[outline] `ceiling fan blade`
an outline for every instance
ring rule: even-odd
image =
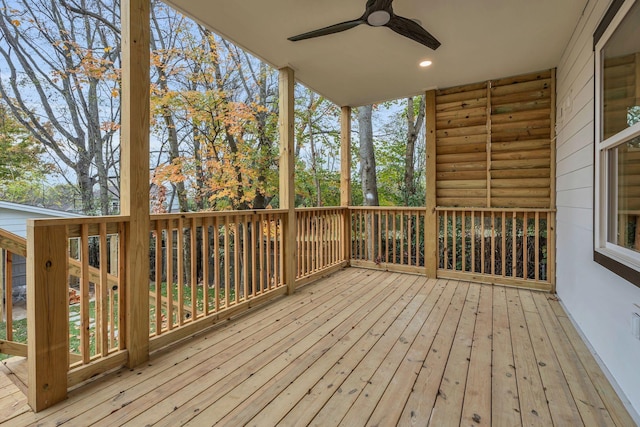
[[[368,0],[366,5],[366,9],[369,13],[370,12],[378,10],[388,10],[391,6],[393,0]]]
[[[348,30],[366,22],[366,21],[360,18],[358,19],[344,22],[315,30],[288,38],[288,40],[293,41],[297,41],[332,34]]]
[[[386,25],[388,27],[397,33],[424,45],[434,50],[436,50],[441,44],[438,40],[417,23],[414,21],[394,14]]]

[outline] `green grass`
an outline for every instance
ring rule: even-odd
[[[80,304],[76,304],[69,307],[69,344],[70,352],[80,354],[81,340],[81,332],[79,314],[80,316]],[[13,341],[26,344],[27,340],[27,318],[13,321]],[[90,354],[93,356],[96,350],[95,333],[95,327],[92,327],[89,335],[90,343]],[[89,315],[91,324],[95,323],[95,301],[89,301]],[[6,340],[6,322],[0,322],[0,340]],[[12,356],[0,353],[0,360],[6,359]]]
[[[80,304],[74,304],[69,307],[69,344],[70,352],[80,354],[81,343],[80,312]],[[27,319],[22,319],[13,321],[13,341],[26,344],[27,340]],[[204,307],[204,287],[200,284],[196,289],[196,304],[198,311],[203,311]],[[91,327],[89,341],[90,353],[91,356],[95,355],[96,349],[96,340],[95,327]],[[191,307],[191,288],[188,284],[182,287],[183,295],[183,300],[186,307]],[[150,332],[155,333],[156,326],[155,321],[155,304],[150,304]],[[208,303],[210,309],[215,308],[215,289],[209,288]],[[95,323],[95,301],[89,301],[89,315],[91,324]],[[6,340],[6,322],[0,322],[0,340]],[[178,302],[178,285],[172,286],[172,297],[174,302]],[[162,282],[161,292],[164,297],[167,297],[167,284]],[[114,302],[116,307],[114,315],[117,329],[117,295],[114,295]],[[224,301],[225,295],[224,289],[219,289],[219,295],[220,301]],[[235,297],[235,291],[231,288],[229,297],[232,301]],[[8,358],[12,356],[0,353],[0,361]],[[177,310],[174,310],[173,317],[174,324],[177,322]],[[150,291],[155,294],[155,284],[150,284]],[[162,308],[162,314],[166,317],[166,308]]]
[[[199,284],[196,288],[196,307],[199,312],[204,311],[204,286]],[[190,284],[182,286],[182,294],[183,302],[185,307],[191,307],[192,296]],[[155,316],[156,314],[156,306],[152,303],[150,306],[150,332],[155,334],[156,328]],[[215,306],[215,288],[209,288],[208,297],[208,306],[211,311]],[[179,295],[179,286],[175,284],[171,286],[172,294],[172,301],[176,305]],[[161,283],[161,295],[167,298],[167,282]],[[224,301],[225,295],[224,289],[218,289],[219,297],[220,301]],[[229,297],[231,301],[235,298],[235,293],[234,289],[230,289]],[[150,283],[150,293],[155,294],[156,288],[154,283]],[[173,310],[173,319],[174,325],[177,321],[177,309]],[[162,308],[162,314],[166,319],[167,313],[166,308]]]

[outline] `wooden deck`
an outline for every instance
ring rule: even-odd
[[[459,426],[569,425],[628,426],[635,425],[555,298],[549,294],[448,280],[429,280],[420,276],[349,268],[301,289],[291,297],[285,297],[237,318],[209,332],[154,355],[147,366],[132,370],[122,369],[71,392],[68,401],[35,415],[16,402],[16,388],[0,388],[0,412],[8,425],[158,425],[162,426],[243,425],[408,425]],[[11,416],[1,402],[14,398]]]

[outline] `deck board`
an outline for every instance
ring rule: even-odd
[[[342,425],[346,426],[411,424],[500,426],[505,425],[635,425],[558,302],[548,294],[452,280],[430,280],[422,276],[348,268],[298,290],[293,296],[283,297],[173,347],[154,354],[146,367],[118,370],[70,392],[67,401],[37,414],[27,410],[22,392],[12,382],[0,377],[0,414],[8,425],[151,425],[166,426],[189,425]]]

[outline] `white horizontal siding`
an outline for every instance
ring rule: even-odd
[[[591,182],[593,178],[593,166],[590,164],[584,167],[576,169],[570,173],[557,177],[557,182],[556,187],[559,192],[582,188],[588,188],[591,190],[592,186]]]
[[[593,142],[589,145],[584,145],[580,147],[580,149],[571,155],[561,160],[557,161],[557,176],[563,177],[586,167],[593,165]],[[587,186],[592,187],[592,179],[587,182],[583,182],[578,185],[581,187]]]
[[[26,223],[28,218],[43,218],[44,216],[32,213],[16,211],[17,210],[0,209],[0,228],[23,237],[26,237]]]
[[[640,342],[631,335],[631,318],[633,311],[638,311],[633,304],[640,304],[640,289],[595,263],[593,259],[593,197],[594,143],[594,70],[593,34],[609,5],[610,0],[591,0],[564,53],[557,70],[558,115],[557,122],[557,207],[557,289],[561,300],[631,403],[636,412],[640,412]]]
[[[50,214],[44,209],[40,209],[36,212],[33,212],[29,207],[25,206],[25,210],[19,210],[19,204],[17,208],[9,208],[0,206],[0,228],[26,238],[26,224],[28,219],[51,218],[80,216],[75,214],[59,211],[61,212],[50,210]]]

